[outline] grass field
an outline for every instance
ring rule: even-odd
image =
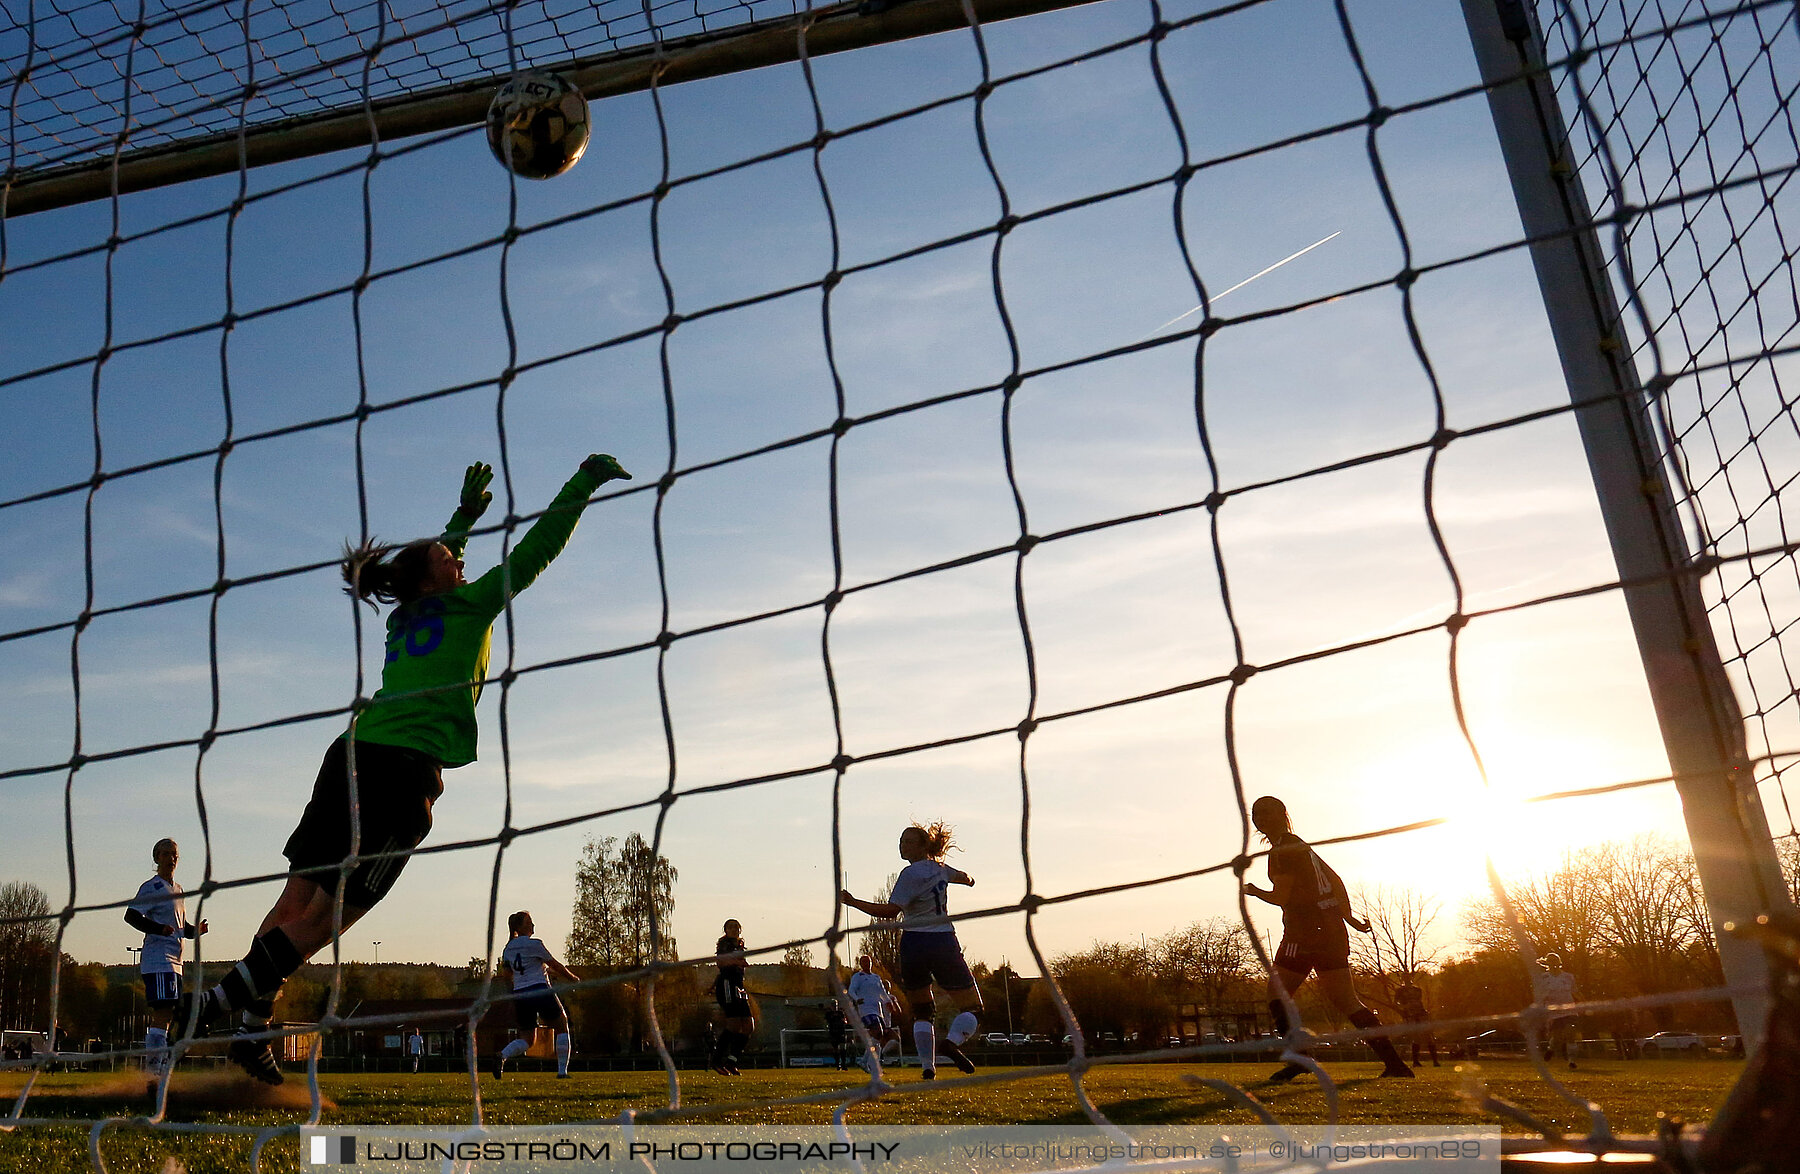
[[[1245,1110],[1183,1076],[1214,1077],[1232,1081],[1259,1098],[1284,1122],[1324,1121],[1326,1097],[1310,1079],[1279,1087],[1263,1083],[1264,1065],[1157,1065],[1097,1068],[1085,1083],[1095,1103],[1119,1124],[1247,1124],[1254,1120]],[[1415,1081],[1377,1080],[1375,1064],[1333,1064],[1342,1122],[1392,1125],[1471,1122],[1461,1092],[1471,1079],[1578,1134],[1586,1131],[1585,1115],[1558,1098],[1523,1060],[1486,1060],[1477,1065],[1426,1067]],[[915,1069],[893,1074],[897,1090],[851,1111],[851,1124],[1083,1123],[1066,1074],[985,1083],[979,1077],[922,1085]],[[1705,1121],[1741,1068],[1740,1061],[1594,1062],[1564,1076],[1574,1092],[1598,1100],[1618,1133],[1650,1133],[1660,1112],[1677,1113],[1696,1123]],[[580,1072],[565,1082],[540,1072],[481,1079],[486,1121],[493,1125],[607,1119],[630,1107],[646,1112],[667,1106],[661,1072]],[[322,1076],[323,1124],[465,1124],[471,1119],[470,1079],[462,1074]],[[248,1169],[250,1142],[246,1137],[173,1134],[126,1126],[109,1129],[102,1144],[110,1174],[225,1174]],[[297,1124],[306,1118],[305,1079],[293,1079],[270,1098],[255,1084],[226,1076],[181,1075],[172,1094],[170,1120],[255,1125]],[[853,1090],[862,1073],[802,1069],[753,1071],[734,1079],[701,1072],[682,1072],[683,1105],[692,1107]],[[85,1120],[147,1112],[141,1079],[126,1085],[117,1074],[56,1074],[41,1078],[23,1115]],[[0,1171],[54,1174],[88,1170],[87,1125],[32,1127],[0,1135]],[[826,1123],[836,1104],[736,1107],[701,1119],[705,1122]],[[299,1170],[297,1141],[282,1137],[264,1149],[264,1170]],[[3,1075],[0,1096],[10,1101],[23,1082]]]

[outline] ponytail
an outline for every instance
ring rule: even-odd
[[[923,836],[928,858],[935,860],[941,859],[946,852],[955,846],[953,838],[953,828],[947,822],[937,821],[928,825],[912,824],[911,828],[920,832]]]
[[[428,567],[427,553],[432,541],[422,541],[401,545],[381,544],[372,539],[356,547],[346,544],[341,566],[345,593],[373,608],[379,603],[408,603],[420,596],[419,585]]]

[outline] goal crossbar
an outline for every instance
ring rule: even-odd
[[[118,154],[117,163],[110,157],[15,174],[0,194],[0,215],[15,217],[129,193],[362,146],[375,139],[385,142],[482,123],[498,78],[486,77],[372,102],[370,106],[319,112]],[[813,11],[586,57],[553,69],[592,99],[794,62],[805,56],[816,57],[968,27],[970,15],[983,24],[1088,4],[1096,0],[907,0],[886,11],[864,14],[859,0],[849,0]]]

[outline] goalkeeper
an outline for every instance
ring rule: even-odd
[[[443,538],[395,547],[369,543],[347,550],[342,565],[347,593],[368,604],[391,603],[381,687],[345,734],[327,749],[306,808],[284,851],[292,871],[245,957],[215,986],[202,994],[196,1021],[203,1032],[221,1013],[240,1013],[240,1036],[266,1030],[281,985],[304,961],[357,921],[385,896],[432,825],[432,806],[443,790],[441,768],[466,765],[477,757],[476,705],[487,673],[492,626],[510,598],[527,588],[563,549],[594,492],[607,481],[631,477],[613,457],[590,455],[504,561],[472,583],[465,582],[461,557],[470,529],[491,501],[492,468],[478,462],[467,469],[460,501]],[[278,1085],[283,1075],[266,1040],[237,1039],[228,1049],[232,1060],[256,1079]]]

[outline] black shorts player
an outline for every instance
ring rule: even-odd
[[[1358,1028],[1367,1032],[1380,1026],[1380,1017],[1358,999],[1350,971],[1347,925],[1367,934],[1372,926],[1353,914],[1347,889],[1338,874],[1294,832],[1284,803],[1274,796],[1261,796],[1251,805],[1251,823],[1270,845],[1267,863],[1270,886],[1266,889],[1244,882],[1243,893],[1282,908],[1283,934],[1270,978],[1270,1013],[1278,1034],[1288,1037],[1294,1026],[1289,1013],[1292,998],[1315,971],[1328,1000]],[[1386,1036],[1372,1035],[1364,1037],[1383,1063],[1383,1077],[1409,1077],[1413,1075]],[[1308,1069],[1289,1055],[1286,1063],[1269,1079],[1276,1084],[1294,1079]]]
[[[610,455],[591,454],[500,564],[469,583],[461,560],[472,527],[491,502],[492,468],[478,461],[467,468],[457,508],[442,536],[391,547],[370,541],[348,548],[340,565],[348,595],[373,607],[390,603],[380,689],[357,708],[352,729],[328,747],[305,812],[283,850],[293,870],[245,956],[199,999],[191,1020],[201,1031],[225,1012],[240,1015],[240,1035],[227,1050],[232,1061],[258,1080],[277,1085],[284,1077],[264,1034],[283,983],[308,959],[354,924],[382,899],[432,825],[432,806],[442,791],[441,769],[465,765],[477,759],[476,707],[487,675],[493,624],[561,552],[600,485],[628,475]],[[352,750],[355,770],[354,804],[350,782]]]
[[[358,908],[371,908],[387,894],[406,865],[409,854],[431,830],[433,805],[444,789],[439,762],[414,749],[362,741],[355,742],[360,848],[358,856],[378,858],[361,860],[345,879],[341,864],[352,850],[346,740],[334,740],[324,758],[302,817],[283,850],[295,873],[302,873],[326,892],[336,894],[342,882],[345,904]]]
[[[934,981],[947,992],[965,991],[977,986],[955,932],[932,932],[902,931],[899,947],[899,981],[903,990],[928,989]]]
[[[748,1018],[753,1016],[745,981],[745,970],[735,967],[721,967],[713,985],[714,996],[724,1016],[729,1019]]]
[[[755,1010],[746,987],[747,966],[741,922],[729,918],[723,925],[723,931],[715,944],[715,963],[719,969],[713,984],[713,993],[722,1013],[722,1029],[714,1043],[711,1060],[713,1070],[721,1075],[738,1076],[740,1059],[755,1030]]]
[[[1331,971],[1348,969],[1350,964],[1350,945],[1347,933],[1341,920],[1333,927],[1302,927],[1298,929],[1284,925],[1283,937],[1275,955],[1276,965],[1304,977],[1316,971],[1321,974]]]
[[[567,1023],[565,1008],[556,994],[547,987],[536,993],[517,997],[514,1005],[520,1034],[529,1040],[542,1019],[552,1026]]]
[[[1290,832],[1273,838],[1267,864],[1272,885],[1284,877],[1287,902],[1282,905],[1283,936],[1275,958],[1278,965],[1304,978],[1315,971],[1322,973],[1349,968],[1350,948],[1344,917],[1350,908],[1343,880],[1299,837]]]

